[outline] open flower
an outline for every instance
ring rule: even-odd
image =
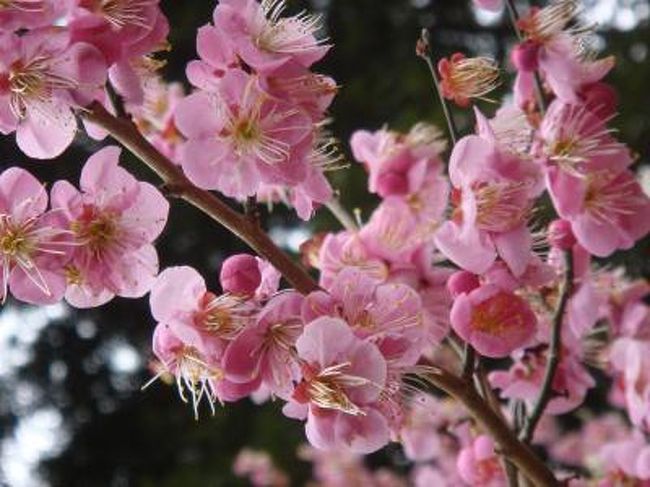
[[[23,35],[5,34],[0,49],[0,132],[7,134],[15,131],[18,146],[28,156],[38,159],[46,159],[55,157],[68,147],[74,138],[77,124],[72,110],[89,102],[95,92],[106,80],[106,66],[102,54],[91,45],[81,42],[70,43],[68,31],[52,28],[32,30]]]
[[[467,58],[461,53],[455,53],[449,59],[445,58],[441,59],[438,64],[438,70],[440,74],[440,88],[444,97],[455,102],[459,106],[468,107],[471,99],[483,99],[499,85],[499,68],[495,61],[486,57]]]
[[[475,289],[467,294],[463,293],[456,297],[450,315],[451,325],[458,335],[474,347],[479,353],[488,357],[504,357],[534,340],[537,327],[537,318],[527,302],[522,298],[493,284],[488,284]]]
[[[68,232],[61,226],[56,214],[46,211],[48,204],[48,195],[42,184],[34,176],[20,168],[14,167],[6,170],[0,174],[0,254],[2,269],[0,291],[3,302],[7,298],[9,291],[20,300],[36,304],[48,304],[60,300],[65,292],[66,282],[63,266],[67,260],[70,247]]]
[[[127,297],[139,297],[148,292],[158,272],[158,258],[153,243],[165,226],[170,205],[159,191],[149,183],[140,182],[118,165],[120,149],[116,147],[106,147],[89,158],[82,171],[79,191],[66,181],[58,181],[52,188],[52,205],[64,218],[75,242],[71,261],[67,264],[68,286],[65,299],[71,304],[78,307],[97,306],[109,300],[115,295]]]
[[[380,352],[373,344],[356,337],[345,322],[337,318],[321,317],[306,325],[303,333],[296,342],[297,354],[301,364],[302,379],[295,388],[291,400],[284,408],[285,415],[302,419],[307,418],[306,429],[307,439],[317,448],[330,450],[340,448],[359,453],[369,453],[382,447],[389,441],[387,420],[372,406],[379,400],[386,378],[386,364]]]

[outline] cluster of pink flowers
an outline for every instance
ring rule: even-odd
[[[118,165],[120,148],[107,147],[92,155],[82,170],[79,190],[67,181],[59,181],[54,184],[49,195],[43,185],[24,169],[13,166],[0,174],[0,254],[2,258],[2,295],[4,300],[10,294],[20,300],[35,304],[51,304],[64,298],[72,306],[83,308],[98,306],[117,296],[134,298],[144,296],[149,290],[158,272],[158,257],[153,243],[165,227],[169,205],[160,192],[150,184],[139,181]]]
[[[115,0],[110,2],[91,0],[14,0],[0,4],[0,33],[2,40],[0,47],[0,131],[4,134],[16,133],[17,144],[26,155],[38,159],[49,159],[60,155],[72,142],[78,129],[74,113],[96,100],[109,104],[104,85],[109,78],[115,90],[128,102],[141,103],[144,97],[143,80],[152,74],[150,53],[163,48],[169,28],[168,24],[158,5],[158,0]],[[91,134],[102,137],[101,131],[89,130]]]
[[[333,162],[330,145],[323,131],[327,110],[338,87],[331,78],[312,72],[309,68],[325,55],[330,47],[316,37],[320,26],[318,17],[304,13],[291,17],[281,17],[285,7],[283,0],[224,0],[215,9],[212,23],[200,28],[197,37],[197,49],[200,59],[190,62],[187,67],[187,77],[197,90],[180,102],[176,110],[176,122],[180,131],[187,139],[180,151],[180,162],[188,178],[199,187],[217,190],[230,197],[242,200],[255,196],[260,200],[281,200],[294,207],[301,218],[309,220],[316,205],[329,201],[332,191],[323,173]]]
[[[631,168],[636,159],[610,127],[617,105],[616,91],[602,80],[614,66],[613,58],[597,59],[585,50],[577,0],[558,0],[522,15],[515,26],[520,38],[510,57],[516,73],[512,99],[488,117],[476,105],[500,83],[496,62],[457,53],[437,64],[440,97],[473,112],[474,129],[449,147],[439,129],[420,122],[405,133],[385,129],[356,131],[349,141],[353,157],[368,172],[368,188],[380,201],[368,218],[342,218],[345,230],[315,235],[301,246],[303,261],[318,273],[318,288],[308,293],[280,288],[281,270],[253,255],[241,254],[226,258],[219,275],[221,291],[211,291],[199,271],[184,265],[161,271],[154,242],[165,226],[170,205],[159,190],[119,167],[120,148],[108,145],[89,157],[77,186],[58,180],[49,191],[27,171],[15,166],[0,173],[0,243],[2,296],[40,305],[64,299],[77,308],[100,306],[115,297],[136,298],[148,295],[156,327],[152,338],[158,376],[171,377],[182,400],[191,404],[197,417],[202,400],[211,406],[250,397],[255,401],[280,400],[285,416],[304,422],[319,485],[442,485],[503,486],[507,481],[498,444],[467,413],[424,391],[435,367],[458,370],[465,355],[464,383],[482,395],[515,436],[541,403],[540,427],[529,432],[534,443],[545,448],[559,476],[576,464],[600,486],[650,485],[650,320],[647,281],[629,281],[622,271],[603,267],[595,260],[632,247],[650,231],[650,202]],[[319,18],[304,13],[285,18],[283,0],[222,0],[214,10],[213,22],[198,29],[196,59],[185,70],[194,91],[186,96],[180,83],[167,84],[157,73],[169,26],[156,0],[0,0],[0,132],[15,133],[18,147],[33,159],[59,156],[75,137],[78,113],[101,104],[140,131],[135,153],[158,151],[156,162],[166,158],[165,183],[174,179],[242,201],[286,202],[306,221],[334,194],[324,173],[340,160],[325,127],[328,108],[337,89],[333,79],[310,70],[331,47],[319,38]],[[576,411],[596,384],[594,366],[611,381],[608,405],[625,412],[629,425],[615,415],[586,420],[576,432],[563,435],[554,417]],[[392,441],[401,442],[406,457],[416,465],[409,479],[363,467],[360,455],[374,452]],[[264,455],[247,452],[236,469],[257,485],[289,483]],[[86,132],[97,139],[107,135],[103,129],[84,120]],[[502,1],[474,1],[480,8],[501,9]],[[589,481],[575,477],[569,485],[580,487]],[[215,202],[206,190],[202,201]]]

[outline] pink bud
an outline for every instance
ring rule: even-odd
[[[539,45],[531,41],[525,41],[525,42],[518,44],[513,50],[511,54],[511,59],[513,64],[517,70],[525,72],[532,72],[538,69],[538,59]]]
[[[377,182],[377,191],[380,196],[385,197],[392,195],[405,195],[408,191],[408,182],[406,177],[404,174],[396,172],[387,172],[380,175]]]
[[[582,87],[581,94],[587,108],[596,116],[602,120],[607,120],[616,113],[618,102],[618,96],[616,90],[611,86],[605,83],[599,82]]]
[[[569,221],[561,219],[557,219],[550,223],[547,231],[548,240],[551,246],[564,250],[569,250],[577,243]]]
[[[479,287],[480,283],[477,275],[474,274],[467,271],[458,271],[451,275],[447,282],[447,289],[455,299],[460,294],[472,292],[475,288]]]
[[[257,261],[254,256],[247,254],[237,254],[226,259],[223,263],[220,274],[220,281],[224,292],[228,292],[240,295],[252,295],[261,282],[261,275]]]

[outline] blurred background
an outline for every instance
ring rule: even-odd
[[[232,459],[245,445],[270,451],[280,467],[289,472],[295,485],[302,485],[309,476],[309,465],[296,459],[294,452],[303,439],[302,424],[283,417],[275,403],[260,407],[246,401],[220,409],[213,418],[206,410],[198,422],[171,387],[159,382],[142,392],[140,388],[152,374],[147,369],[153,324],[146,301],[116,299],[108,305],[90,311],[75,311],[63,305],[41,308],[23,307],[9,301],[0,312],[0,484],[13,487],[52,486],[133,486],[182,487],[246,485],[231,474]],[[376,129],[387,123],[392,128],[405,130],[418,120],[429,120],[444,127],[425,65],[414,55],[414,45],[422,26],[431,28],[435,55],[441,57],[459,50],[472,54],[487,54],[502,60],[514,38],[507,19],[503,15],[475,12],[465,0],[289,0],[291,13],[305,8],[323,13],[326,33],[335,46],[318,70],[334,77],[342,88],[332,108],[334,134],[344,143],[356,128]],[[621,95],[620,115],[613,122],[626,142],[639,154],[639,166],[647,166],[650,153],[650,61],[650,6],[648,0],[586,0],[586,17],[597,26],[596,47],[617,56],[617,67],[609,78]],[[162,266],[189,264],[199,269],[216,291],[219,262],[228,254],[247,249],[191,208],[175,201],[167,228],[159,244]],[[194,40],[197,28],[210,21],[214,0],[161,0],[172,26],[171,48],[164,74],[168,80],[183,81],[185,63],[196,56]],[[12,136],[0,139],[1,165],[23,165],[46,182],[65,177],[77,182],[81,165],[98,144],[82,138],[57,161],[36,164],[16,150]],[[264,213],[265,224],[278,244],[295,253],[299,244],[317,230],[337,227],[324,210],[307,226],[279,207],[272,214]],[[331,176],[346,207],[360,207],[366,217],[375,202],[365,191],[363,170],[355,166]],[[625,264],[634,274],[648,274],[648,239],[633,251],[617,254],[612,261]],[[378,464],[389,462],[402,469],[408,468],[396,446],[370,457],[369,461]],[[150,174],[125,156],[125,165],[142,179],[151,179]],[[455,112],[464,132],[472,126],[467,113]],[[488,105],[483,107],[489,114],[495,109]]]

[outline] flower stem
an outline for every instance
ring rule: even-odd
[[[352,217],[341,204],[339,199],[336,197],[334,197],[325,205],[332,214],[338,221],[344,229],[353,232],[358,230],[358,226]]]
[[[573,289],[574,267],[572,250],[564,251],[565,267],[564,278],[560,290],[560,300],[558,304],[553,317],[550,341],[549,345],[545,372],[542,384],[537,398],[528,417],[525,421],[519,436],[522,441],[526,443],[530,442],[534,434],[535,429],[545,409],[552,397],[553,391],[553,380],[560,361],[561,349],[561,330],[567,305]]]
[[[257,253],[275,266],[295,289],[305,294],[318,289],[318,285],[302,267],[276,246],[269,237],[255,222],[231,208],[211,192],[198,188],[187,179],[179,167],[175,165],[144,138],[131,121],[113,116],[100,104],[96,102],[80,113],[83,117],[108,131],[114,139],[120,143],[143,162],[160,177],[165,185],[172,189],[173,194],[195,207],[223,226],[246,243]]]
[[[455,145],[458,138],[458,131],[447,101],[443,95],[440,85],[440,79],[436,70],[432,56],[429,31],[426,28],[422,30],[420,38],[417,43],[416,51],[417,55],[425,61],[429,69],[445,118],[447,122],[449,132],[452,145]]]

